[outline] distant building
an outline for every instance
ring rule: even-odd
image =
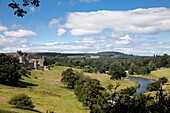
[[[30,57],[27,53],[24,53],[20,51],[17,51],[17,54],[14,56],[19,59],[19,65],[22,67],[29,68],[37,70],[49,70],[49,66],[45,66],[44,64],[45,62],[45,58],[43,57],[38,59],[34,59]]]

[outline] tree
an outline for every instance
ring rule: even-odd
[[[80,80],[79,79],[79,76],[78,75],[74,73],[74,71],[70,68],[70,69],[65,70],[67,71],[63,71],[61,81],[62,82],[69,88],[72,89],[74,89],[74,87],[76,83],[76,81]]]
[[[25,109],[33,109],[35,107],[32,102],[31,98],[29,97],[25,94],[19,94],[11,98],[8,102],[9,104],[14,105],[16,106],[14,107]]]
[[[129,96],[133,95],[136,91],[136,88],[132,86],[130,87],[125,88],[127,89],[122,89],[120,90],[120,94],[125,95],[129,95]]]
[[[14,15],[17,15],[19,17],[23,17],[26,13],[27,15],[27,11],[26,11],[22,8],[21,7],[15,0],[12,0],[12,3],[11,3],[7,5],[13,9],[15,9]],[[40,3],[40,1],[38,0],[23,0],[22,2],[22,6],[25,7],[31,5],[38,7]]]
[[[163,85],[168,82],[168,79],[165,77],[161,77],[163,78],[159,78],[158,80],[161,85]]]
[[[163,85],[168,82],[168,79],[166,77],[162,77],[163,78],[159,78],[157,81],[149,83],[146,88],[148,91],[156,91],[160,89],[162,85]]]
[[[150,70],[146,67],[142,66],[144,67],[139,67],[135,69],[135,73],[138,74],[146,75],[150,73]]]
[[[151,82],[147,85],[146,89],[148,90],[146,91],[156,91],[160,89],[160,87],[161,87],[159,82],[157,81],[155,82]]]
[[[125,71],[120,69],[121,70],[114,70],[108,73],[111,75],[110,79],[116,79],[117,80],[123,78],[121,77],[126,77],[126,75]]]
[[[85,82],[84,83],[82,89],[82,95],[83,93],[82,98],[83,96],[82,101],[83,105],[89,107],[89,109],[90,109],[92,113],[96,113],[100,112],[98,110],[102,109],[104,103],[104,99],[105,97],[103,95],[102,91],[106,90],[101,86],[100,81],[99,81],[95,79],[89,79]]]
[[[14,57],[3,54],[0,54],[0,84],[12,85],[16,85],[19,80],[21,77],[21,75],[19,73],[20,68],[18,64],[19,61]]]

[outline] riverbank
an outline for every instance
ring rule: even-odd
[[[136,90],[135,94],[146,93],[147,92],[146,88],[148,84],[148,83],[153,82],[155,81],[151,80],[150,80],[142,78],[133,77],[131,78],[134,82],[138,82],[140,85],[140,87],[136,89]]]
[[[164,85],[163,88],[163,89],[168,90],[170,91],[170,72],[170,68],[162,68],[164,69],[159,69],[151,72],[150,74],[146,75],[128,75],[131,77],[142,78],[150,80],[154,80],[155,81],[162,77],[166,77],[169,81],[169,82]]]

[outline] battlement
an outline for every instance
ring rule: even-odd
[[[32,58],[26,53],[20,52],[22,51],[17,51],[17,54],[14,56],[19,59],[19,65],[22,67],[31,68],[37,70],[49,70],[49,66],[46,66],[44,65],[45,59],[44,57],[36,59]]]

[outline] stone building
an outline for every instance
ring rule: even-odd
[[[44,64],[45,62],[45,58],[44,57],[36,59],[31,58],[27,53],[24,53],[20,51],[17,51],[17,54],[14,56],[19,59],[19,65],[22,67],[29,68],[37,70],[49,70],[49,66],[45,66]]]

